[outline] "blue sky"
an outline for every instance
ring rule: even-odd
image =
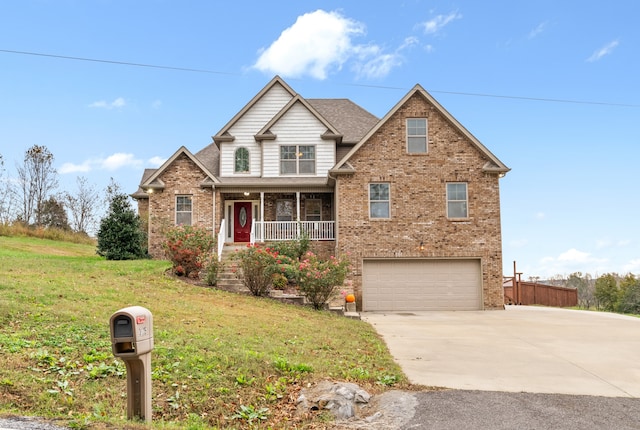
[[[15,166],[32,144],[45,145],[54,155],[62,189],[73,190],[78,175],[102,190],[112,177],[128,192],[135,191],[144,167],[156,167],[183,145],[195,152],[211,142],[211,137],[277,73],[304,98],[349,98],[380,118],[418,82],[511,169],[501,184],[504,272],[510,275],[515,260],[524,277],[566,275],[576,271],[590,274],[640,272],[640,245],[638,181],[640,98],[640,26],[640,3],[634,0],[592,1],[433,1],[409,0],[396,2],[276,1],[207,1],[23,0],[0,2],[0,153],[5,161],[5,177],[15,176]],[[101,61],[85,61],[59,57],[82,58]]]

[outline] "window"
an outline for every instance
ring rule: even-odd
[[[411,118],[407,120],[407,153],[427,153],[427,118]]]
[[[276,200],[276,221],[293,221],[293,200]]]
[[[468,218],[468,208],[467,183],[448,183],[446,188],[447,200],[447,218]]]
[[[176,196],[176,225],[191,225],[192,221],[192,196]]]
[[[282,175],[309,174],[315,174],[315,146],[293,145],[280,146],[280,172]]]
[[[321,221],[321,200],[317,199],[307,199],[305,202],[305,217],[306,221]]]
[[[390,218],[390,208],[389,185],[388,183],[374,183],[369,185],[369,200],[370,218]]]
[[[249,172],[249,152],[247,148],[242,147],[235,150],[235,164],[234,171],[237,173],[245,173]]]

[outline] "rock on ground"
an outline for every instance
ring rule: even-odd
[[[361,388],[357,384],[326,381],[322,381],[315,386],[302,390],[297,402],[298,413],[325,410],[330,411],[336,419],[336,429],[369,429],[392,430],[401,428],[403,424],[408,422],[413,418],[418,401],[412,393],[400,391],[390,391],[374,397]]]

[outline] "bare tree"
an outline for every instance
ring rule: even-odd
[[[90,185],[86,177],[77,177],[76,182],[78,187],[76,193],[72,194],[68,192],[64,192],[64,200],[71,217],[71,226],[74,231],[88,234],[90,231],[95,230],[97,218],[96,214],[97,204],[99,203],[98,194],[94,186]]]
[[[40,214],[42,213],[41,208],[51,191],[58,187],[57,172],[53,167],[54,157],[48,149],[44,146],[34,145],[25,152],[23,165],[17,167],[18,176],[22,202],[22,210],[19,218],[24,222],[29,224],[33,221],[37,225],[41,224]]]
[[[570,274],[566,282],[568,287],[576,288],[578,291],[578,303],[581,307],[588,308],[595,304],[595,284],[590,274],[583,275],[582,272],[575,272]]]
[[[14,190],[9,177],[5,177],[4,159],[0,153],[0,224],[7,224],[11,222],[14,214],[13,212],[15,199],[14,198]]]

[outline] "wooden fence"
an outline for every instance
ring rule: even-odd
[[[571,288],[554,286],[536,283],[515,280],[514,278],[505,278],[504,287],[504,296],[505,304],[534,305],[542,305],[556,307],[568,307],[577,306],[578,302],[578,298],[577,289]]]

